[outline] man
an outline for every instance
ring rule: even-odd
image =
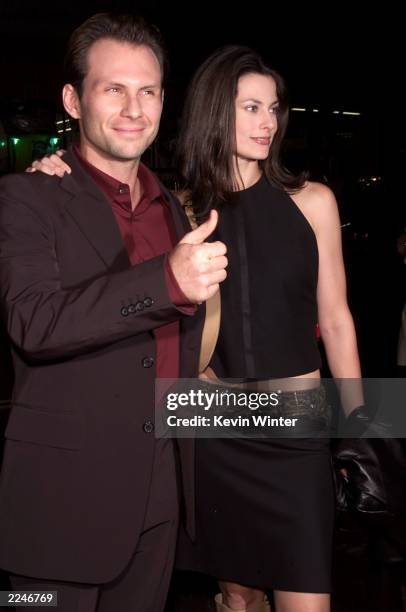
[[[67,56],[68,82],[62,90],[65,110],[80,123],[80,146],[69,151],[64,158],[73,171],[59,179],[38,173],[9,176],[0,182],[0,278],[2,310],[12,344],[16,380],[0,485],[0,567],[10,572],[12,587],[17,590],[58,590],[58,610],[157,612],[163,610],[173,561],[178,515],[174,449],[171,441],[153,438],[154,382],[156,377],[196,376],[202,320],[196,305],[215,293],[226,274],[225,245],[205,242],[217,223],[216,214],[194,231],[190,231],[181,207],[139,159],[157,135],[163,100],[162,84],[164,57],[157,32],[140,18],[99,14],[86,21],[71,36]],[[193,455],[185,440],[180,449],[186,508],[192,510],[193,488]]]

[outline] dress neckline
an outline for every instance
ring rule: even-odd
[[[258,180],[247,188],[243,189],[233,192],[233,195],[238,197],[239,196],[250,192],[253,191],[261,185],[262,185],[265,180],[267,180],[265,174],[266,173],[262,173]]]

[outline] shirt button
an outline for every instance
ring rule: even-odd
[[[121,308],[121,312],[120,310],[122,316],[124,317],[128,316],[129,313],[127,308],[125,307]]]
[[[144,310],[145,307],[143,302],[139,301],[135,304],[135,307],[136,311],[140,311]]]
[[[154,430],[154,426],[153,422],[149,421],[145,421],[143,425],[143,431],[146,433],[152,433]]]
[[[145,368],[149,368],[153,366],[154,364],[154,358],[152,357],[146,357],[142,359],[142,366]]]
[[[123,194],[126,193],[127,190],[125,185],[120,185],[118,190],[119,194]]]
[[[149,307],[154,303],[152,298],[148,297],[146,297],[143,302],[146,307]]]
[[[133,314],[136,310],[136,305],[132,304],[130,304],[128,308],[128,313]]]

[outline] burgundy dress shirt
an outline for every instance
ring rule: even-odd
[[[129,185],[120,182],[97,168],[84,159],[80,152],[78,147],[74,147],[75,153],[85,170],[89,173],[106,196],[110,204],[121,233],[131,264],[135,265],[141,262],[169,252],[178,241],[175,232],[169,205],[163,196],[159,185],[153,174],[144,164],[140,163],[138,173],[141,189],[141,198],[136,208],[132,210],[131,198]],[[175,321],[157,328],[153,331],[156,341],[156,368],[157,378],[177,378],[179,374],[179,322]],[[166,280],[170,297],[173,302],[183,314],[195,314],[196,306],[190,303],[180,289],[169,264],[166,259]]]

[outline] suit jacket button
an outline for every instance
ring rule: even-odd
[[[128,316],[129,312],[127,308],[126,307],[122,307],[120,313],[121,311],[121,315],[125,317]]]
[[[140,311],[144,310],[144,306],[145,307],[143,302],[139,301],[135,304],[136,311],[140,312]]]
[[[143,302],[146,307],[149,307],[154,303],[152,298],[148,297],[146,297]]]
[[[154,426],[153,422],[149,421],[145,421],[143,425],[143,431],[146,433],[152,433],[154,430]]]
[[[154,364],[154,358],[152,357],[146,357],[142,359],[142,366],[145,368],[149,368],[153,366]]]

